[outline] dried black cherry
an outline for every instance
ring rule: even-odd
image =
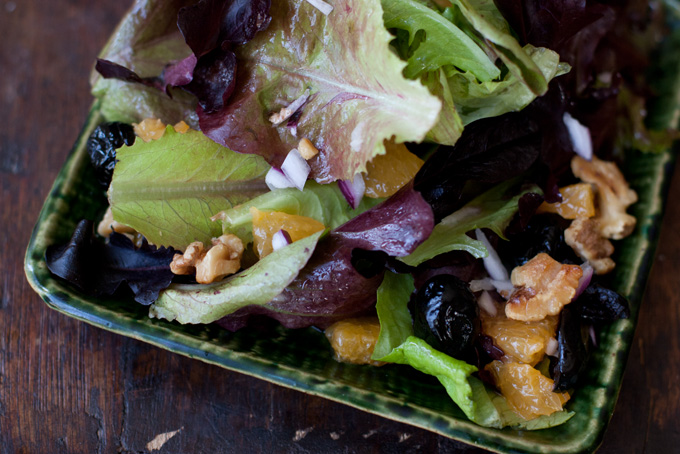
[[[107,188],[110,184],[116,160],[116,150],[124,145],[132,145],[136,139],[132,125],[118,122],[111,122],[98,125],[87,140],[87,150],[97,178],[101,185]]]
[[[424,340],[434,348],[451,356],[456,357],[464,353],[471,345],[475,334],[479,308],[475,298],[466,283],[452,275],[437,275],[427,281],[424,285],[420,287],[416,295],[413,314],[415,335]]]

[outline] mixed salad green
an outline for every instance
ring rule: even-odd
[[[493,390],[483,365],[504,355],[479,329],[479,321],[472,320],[477,335],[456,359],[415,333],[413,296],[435,275],[451,275],[488,300],[481,310],[492,311],[513,289],[507,271],[546,251],[562,262],[579,264],[586,275],[572,300],[581,317],[574,326],[556,323],[557,388],[571,387],[579,370],[565,370],[568,331],[580,330],[582,325],[626,316],[625,302],[612,292],[589,284],[591,267],[564,244],[564,219],[534,214],[541,203],[562,201],[560,188],[575,181],[569,165],[574,155],[615,157],[621,145],[644,141],[647,149],[663,148],[674,134],[645,130],[642,105],[647,88],[640,76],[646,54],[658,42],[656,5],[647,2],[476,0],[276,0],[138,0],[98,60],[91,84],[107,121],[133,123],[154,117],[169,125],[184,121],[192,128],[183,134],[168,125],[160,139],[118,146],[108,196],[113,219],[144,237],[141,248],[114,233],[105,245],[93,237],[91,223],[81,224],[70,243],[47,251],[49,269],[90,293],[111,294],[125,281],[141,304],[150,305],[149,316],[185,323],[218,323],[231,331],[245,326],[253,315],[268,315],[289,328],[316,326],[324,328],[339,320],[377,312],[381,330],[372,354],[373,360],[407,365],[437,378],[468,418],[483,426],[540,429],[563,423],[573,415],[565,409],[527,420],[513,411],[506,398]],[[254,242],[253,217],[260,209],[316,219],[325,229],[273,250],[270,255],[243,261],[238,273],[210,284],[181,283],[169,270],[175,253],[224,235],[235,235],[247,247]],[[412,180],[388,198],[363,198],[363,177],[376,157],[385,154],[387,142],[402,143],[426,161]],[[319,152],[289,173],[281,170],[303,137]],[[597,317],[583,308],[585,299],[605,301]],[[628,28],[653,30],[632,40]]]

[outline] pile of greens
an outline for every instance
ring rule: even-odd
[[[327,325],[377,309],[382,329],[373,359],[410,365],[439,379],[468,418],[484,426],[538,429],[560,424],[572,416],[567,410],[526,422],[509,410],[506,402],[471,375],[478,368],[439,352],[414,336],[407,303],[418,282],[447,268],[442,258],[465,251],[474,259],[488,255],[485,245],[466,234],[475,229],[487,229],[502,239],[511,222],[522,228],[541,200],[559,201],[557,186],[575,152],[562,118],[568,113],[590,129],[597,154],[609,155],[623,144],[655,149],[665,146],[671,136],[645,130],[638,105],[647,88],[640,82],[640,68],[654,36],[635,44],[621,34],[627,25],[649,23],[649,10],[642,3],[610,4],[606,1],[476,0],[336,0],[328,16],[304,0],[199,0],[138,0],[101,56],[91,82],[106,120],[133,123],[153,116],[169,125],[184,120],[194,128],[182,135],[169,126],[161,139],[120,148],[108,196],[115,220],[135,229],[156,246],[183,251],[193,240],[206,243],[223,233],[235,233],[246,243],[253,240],[250,207],[312,217],[328,228],[275,252],[224,281],[208,285],[170,284],[169,279],[133,279],[138,262],[119,266],[98,262],[83,252],[94,241],[82,225],[72,241],[56,255],[70,267],[105,276],[115,267],[117,279],[104,286],[110,294],[123,282],[130,284],[139,302],[150,305],[150,316],[186,323],[219,323],[232,331],[246,325],[250,316],[266,314],[290,328]],[[350,208],[337,183],[354,179],[374,157],[385,153],[384,140],[404,142],[427,160],[413,181],[386,200],[364,198],[357,208]],[[305,189],[267,189],[264,176],[272,166],[278,167],[303,136],[311,140],[319,150]],[[303,105],[281,124],[272,125],[268,117],[301,98]],[[122,255],[138,253],[133,247],[120,247]],[[223,211],[221,224],[210,218]],[[474,266],[472,259],[459,268]]]

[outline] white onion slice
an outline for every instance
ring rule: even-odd
[[[593,153],[591,136],[589,129],[574,118],[570,114],[565,112],[563,116],[563,121],[569,133],[574,150],[578,155],[589,161],[592,160]]]
[[[487,291],[483,291],[477,300],[479,307],[489,314],[491,316],[497,316],[497,308],[495,303],[491,295]]]
[[[297,149],[292,149],[288,154],[283,163],[281,169],[285,175],[292,183],[295,187],[301,191],[303,190],[308,176],[311,171],[310,167],[306,160],[302,157]]]
[[[483,258],[483,263],[487,272],[492,279],[499,281],[506,281],[510,279],[507,271],[494,248],[491,245],[484,233],[480,229],[476,229],[475,231],[477,239],[483,243],[488,252],[488,256]]]
[[[352,181],[346,180],[339,180],[338,185],[343,195],[353,209],[356,209],[361,201],[365,192],[365,183],[361,173],[357,173]]]
[[[265,178],[265,182],[270,190],[289,188],[294,187],[294,185],[286,176],[280,169],[273,167],[267,173]]]
[[[285,230],[281,229],[272,236],[272,246],[273,250],[277,250],[282,248],[292,243],[291,237]]]
[[[333,6],[327,3],[322,0],[307,0],[307,2],[316,8],[323,14],[327,16],[333,10]]]

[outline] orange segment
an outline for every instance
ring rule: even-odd
[[[537,213],[556,213],[566,219],[575,219],[580,217],[584,217],[588,218],[594,216],[596,212],[595,207],[595,196],[594,191],[591,185],[586,183],[579,183],[560,188],[563,201],[554,204],[542,203],[538,208]]]
[[[482,332],[491,337],[496,345],[503,350],[506,356],[514,361],[525,363],[534,366],[543,359],[548,342],[556,334],[557,317],[551,316],[536,322],[526,322],[509,319],[502,315],[496,317],[482,317]]]
[[[364,178],[366,188],[365,195],[372,198],[388,197],[395,193],[413,178],[423,164],[422,160],[408,150],[404,144],[395,144],[390,141],[385,141],[386,153],[375,157],[372,161],[367,164],[367,173]]]
[[[370,360],[372,355],[380,332],[380,325],[377,317],[362,317],[364,318],[346,319],[335,323],[325,330],[325,334],[332,346],[335,354],[335,359],[340,362],[355,364],[369,364],[379,366],[386,363]]]
[[[561,410],[570,397],[568,393],[556,393],[552,391],[554,384],[553,380],[543,375],[537,370],[529,365],[511,362],[506,364],[499,361],[493,361],[484,368],[493,375],[496,384],[507,401],[510,408],[523,418],[529,420],[542,415],[548,415]]]
[[[255,248],[260,258],[267,256],[273,251],[272,244],[272,238],[274,234],[283,229],[289,234],[293,242],[297,241],[324,229],[324,225],[312,218],[275,211],[261,211],[254,207],[250,207],[250,212],[252,216],[253,232]]]

